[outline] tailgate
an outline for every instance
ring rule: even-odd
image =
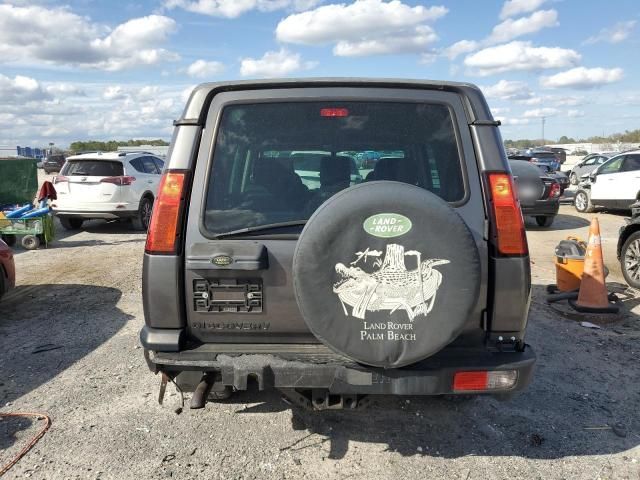
[[[482,316],[487,304],[488,249],[484,235],[486,218],[478,169],[466,115],[460,96],[451,92],[414,91],[407,102],[408,91],[368,88],[341,93],[341,89],[324,88],[312,91],[315,97],[303,102],[291,102],[299,93],[292,90],[266,90],[260,94],[265,102],[236,104],[243,95],[231,92],[217,95],[207,116],[207,124],[193,175],[192,195],[188,201],[183,261],[187,332],[189,336],[203,342],[222,343],[283,343],[318,342],[304,322],[294,295],[292,268],[295,246],[302,227],[294,222],[307,220],[315,209],[334,194],[360,180],[393,180],[420,186],[446,200],[464,218],[480,255],[481,281],[477,303],[458,340],[471,337],[476,344],[483,331]],[[319,174],[310,178],[308,169],[296,169],[295,156],[323,152]],[[352,173],[352,159],[365,152],[375,152],[381,159],[374,168]],[[252,234],[241,229],[266,227]],[[430,221],[426,210],[423,222]]]

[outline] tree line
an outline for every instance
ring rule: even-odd
[[[594,136],[576,139],[562,135],[556,142],[552,142],[547,139],[524,139],[512,140],[508,139],[504,141],[504,147],[522,149],[533,146],[554,143],[560,144],[581,143],[640,143],[640,129],[630,130],[632,131],[627,130],[623,133],[617,133],[607,136]]]
[[[132,139],[125,141],[117,141],[113,140],[105,141],[98,141],[94,140],[84,141],[75,141],[70,144],[69,149],[73,153],[93,151],[116,151],[120,147],[135,147],[143,145],[162,146],[166,146],[170,143],[160,139],[154,139],[150,140],[146,139]]]

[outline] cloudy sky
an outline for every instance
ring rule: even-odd
[[[546,137],[599,135],[640,128],[640,3],[636,0],[610,0],[605,3],[580,0],[465,0],[432,2],[395,0],[232,0],[70,1],[0,2],[0,144],[37,146],[51,142],[64,146],[75,140],[97,139],[170,138],[172,120],[177,117],[192,86],[204,81],[273,77],[324,76],[394,77],[465,81],[481,85],[496,117],[503,121],[502,133],[505,138],[540,137],[541,117],[546,117]]]

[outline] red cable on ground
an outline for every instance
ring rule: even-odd
[[[46,421],[43,427],[11,460],[0,468],[0,477],[2,476],[20,460],[44,435],[50,427],[52,422],[50,417],[46,414],[26,412],[26,413],[0,413],[0,417],[33,417],[38,420],[43,419]]]

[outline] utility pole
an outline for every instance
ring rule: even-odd
[[[546,117],[544,116],[541,117],[542,136],[542,141],[543,145],[545,142],[544,137],[545,139],[545,131],[544,133],[545,125],[545,121]]]

